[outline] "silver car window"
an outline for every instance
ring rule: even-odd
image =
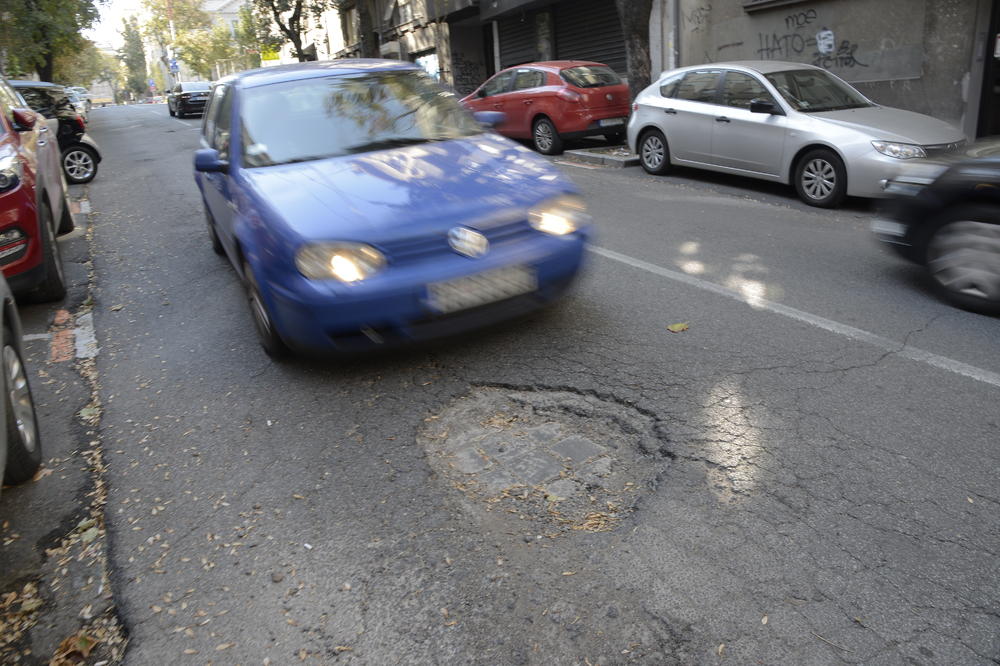
[[[795,110],[805,112],[819,112],[873,106],[858,91],[823,70],[817,69],[800,69],[767,74],[766,77],[785,99]]]
[[[717,97],[716,93],[720,74],[719,70],[701,70],[687,73],[674,94],[674,98],[707,103],[717,103]]]
[[[684,77],[684,74],[679,74],[668,78],[660,84],[660,92],[661,96],[668,98],[674,97],[679,83]]]
[[[754,77],[740,72],[728,71],[726,75],[722,91],[722,102],[726,106],[749,109],[751,101],[756,100],[774,103],[774,99],[761,82]]]

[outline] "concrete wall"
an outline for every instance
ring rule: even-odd
[[[679,0],[680,65],[739,60],[785,60],[822,66],[853,84],[878,103],[928,114],[962,126],[967,107],[970,70],[973,60],[973,31],[982,0],[813,0],[746,12],[742,0]],[[662,42],[671,35],[670,26],[656,25],[656,19],[669,20],[673,0],[655,0],[651,36],[661,44],[654,52],[653,67],[669,62],[669,48]]]

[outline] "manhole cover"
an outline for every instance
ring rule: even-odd
[[[430,464],[448,483],[465,494],[478,507],[505,515],[516,521],[530,521],[524,528],[537,529],[537,522],[564,530],[602,531],[614,528],[622,517],[634,509],[640,497],[652,489],[668,457],[656,432],[656,420],[626,405],[592,396],[557,390],[517,390],[483,386],[449,404],[443,411],[426,419],[418,439],[427,452]]]

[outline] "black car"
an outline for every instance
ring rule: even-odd
[[[58,120],[57,138],[62,158],[61,164],[68,182],[72,184],[80,184],[90,182],[96,175],[101,158],[98,146],[85,132],[84,120],[76,110],[63,86],[45,82],[13,80],[9,84],[20,94],[31,109],[42,114],[45,118]]]
[[[897,177],[887,182],[884,189],[893,197],[885,207],[884,216],[873,222],[872,228],[878,238],[889,244],[904,257],[926,267],[936,287],[947,300],[962,308],[989,314],[1000,314],[1000,140],[978,144],[936,162],[922,161],[906,166]]]
[[[183,117],[192,112],[202,113],[208,100],[211,88],[210,82],[201,82],[183,82],[176,84],[167,96],[168,111],[171,116]]]

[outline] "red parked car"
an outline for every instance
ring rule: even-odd
[[[627,86],[610,67],[600,63],[584,61],[549,61],[521,65],[501,71],[481,85],[476,91],[460,101],[472,111],[500,111],[506,115],[505,121],[495,129],[500,133],[511,138],[532,139],[536,150],[548,155],[562,153],[564,139],[601,135],[613,142],[620,142],[624,139],[629,112],[629,92]]]
[[[18,296],[25,295],[29,300],[44,301],[58,300],[65,296],[66,285],[56,234],[73,231],[73,219],[68,204],[56,132],[51,130],[46,119],[31,109],[0,75],[0,267],[11,288]]]

